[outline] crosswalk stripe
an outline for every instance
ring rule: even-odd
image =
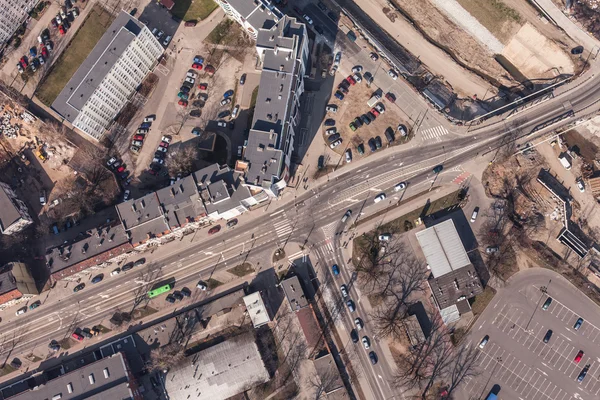
[[[431,128],[421,131],[422,136],[422,140],[427,140],[437,138],[441,136],[445,135],[449,133],[447,129],[442,126],[439,126]]]

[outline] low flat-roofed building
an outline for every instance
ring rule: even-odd
[[[471,263],[452,219],[449,219],[417,233],[416,236],[432,273],[433,277],[437,278],[467,266],[471,265]]]
[[[432,274],[427,281],[429,285],[436,304],[441,311],[442,317],[444,314],[443,310],[451,307],[456,306],[459,316],[471,310],[468,299],[472,298],[483,291],[483,287],[479,276],[474,266],[470,265],[448,273],[436,279]],[[444,320],[445,323],[452,322]]]
[[[425,341],[425,337],[421,326],[416,315],[412,315],[403,319],[407,335],[412,346],[416,346]]]
[[[255,386],[268,381],[270,377],[252,333],[246,333],[228,339],[220,343],[188,356],[180,365],[169,370],[165,378],[165,388],[170,400],[187,400],[192,398],[196,400],[223,400]]]
[[[121,352],[99,360],[67,373],[61,375],[42,384],[38,384],[35,388],[20,393],[9,398],[12,400],[53,399],[69,400],[82,399],[94,399],[101,400],[126,399],[139,400],[143,399],[123,354]]]
[[[291,311],[298,311],[303,308],[308,307],[309,304],[304,292],[300,281],[297,276],[293,276],[281,282],[281,286],[288,301]]]
[[[62,280],[74,281],[89,273],[89,270],[97,270],[120,260],[133,250],[123,226],[115,223],[101,226],[83,233],[74,240],[47,250],[45,258],[53,281]]]
[[[328,395],[327,398],[329,399],[331,394],[344,388],[344,385],[333,357],[330,353],[328,353],[312,361],[317,373],[321,381],[324,392]]]
[[[269,312],[260,291],[258,291],[245,296],[243,299],[246,306],[246,309],[252,321],[254,327],[257,328],[266,324],[271,321],[271,316],[270,318]]]

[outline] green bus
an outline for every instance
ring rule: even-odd
[[[152,298],[158,296],[171,290],[172,290],[173,286],[172,284],[166,284],[166,285],[158,287],[154,289],[149,291],[147,294],[149,298]]]

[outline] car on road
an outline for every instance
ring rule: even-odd
[[[227,228],[231,228],[237,225],[238,221],[238,219],[236,218],[230,219],[232,220],[227,221],[226,226]]]
[[[41,301],[39,300],[36,301],[29,305],[29,310],[33,310],[37,308],[41,305]]]
[[[374,351],[370,351],[372,352],[369,352],[369,358],[372,365],[376,365],[378,361],[378,359],[376,353]]]
[[[395,185],[394,190],[396,192],[403,190],[406,188],[406,183],[404,182],[400,182],[399,184]]]
[[[212,235],[217,233],[221,230],[221,226],[219,225],[217,225],[208,230],[208,235]]]
[[[80,291],[84,289],[85,288],[85,284],[83,283],[80,284],[74,287],[73,292],[75,293]]]
[[[27,310],[27,307],[21,307],[23,308],[18,309],[15,314],[17,316],[24,314]]]
[[[488,246],[486,249],[486,253],[489,254],[497,253],[499,251],[499,247],[497,246]]]
[[[438,174],[443,170],[443,166],[441,165],[439,165],[433,168],[433,173]]]
[[[350,312],[355,312],[356,308],[355,307],[355,302],[354,304],[353,300],[350,299],[346,301],[346,304]]]
[[[479,348],[482,349],[486,346],[489,340],[489,335],[485,335],[482,340],[481,340],[479,344]]]
[[[377,203],[385,199],[386,197],[387,196],[383,193],[380,194],[374,198],[374,202]]]
[[[542,310],[547,310],[552,302],[553,299],[550,297],[549,296],[542,306]]]
[[[350,336],[353,343],[357,343],[359,340],[359,336],[357,331],[355,330],[357,329],[352,329],[350,332]]]
[[[204,291],[207,290],[207,286],[205,282],[201,281],[198,282],[196,287],[199,289]]]
[[[359,331],[363,329],[364,327],[364,325],[362,319],[357,317],[357,318],[354,319],[354,323],[357,328]]]
[[[479,208],[480,207],[475,207],[475,209],[474,209],[470,219],[470,222],[473,223],[475,222],[478,216]]]
[[[398,76],[396,72],[394,70],[390,69],[388,72],[388,74],[393,80],[397,80]]]
[[[80,342],[84,340],[84,338],[80,333],[76,332],[72,333],[71,337]]]
[[[346,222],[346,220],[352,216],[352,210],[347,210],[343,216],[341,220],[342,222]]]
[[[577,380],[580,384],[583,381],[586,376],[587,373],[590,367],[590,364],[587,364],[582,370],[578,376]]]
[[[339,268],[337,264],[333,264],[335,265],[332,265],[332,271],[333,275],[339,275],[340,273]]]
[[[581,328],[583,322],[584,322],[583,318],[579,317],[573,327],[573,329],[578,330]]]
[[[90,281],[94,284],[101,282],[103,280],[104,276],[103,274],[100,274],[96,276]]]
[[[370,347],[370,341],[368,337],[364,335],[361,341],[365,349],[369,349]]]
[[[304,13],[303,18],[309,25],[313,25],[313,21],[306,13],[305,15]]]
[[[548,343],[550,339],[552,336],[553,332],[552,330],[548,330],[545,335],[543,339],[544,344],[545,343]]]
[[[583,350],[579,350],[579,351],[574,359],[575,364],[576,363],[579,363],[581,360],[584,354],[584,352]]]
[[[346,285],[344,284],[343,283],[340,287],[340,291],[342,295],[343,299],[344,298],[348,297],[348,289]]]

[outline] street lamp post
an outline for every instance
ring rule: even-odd
[[[539,305],[541,301],[544,297],[544,295],[546,295],[548,288],[551,282],[551,278],[546,286],[541,286],[540,289],[541,294],[537,304],[532,315],[529,320],[524,330],[527,331],[530,324],[535,314],[535,313],[539,307]]]

